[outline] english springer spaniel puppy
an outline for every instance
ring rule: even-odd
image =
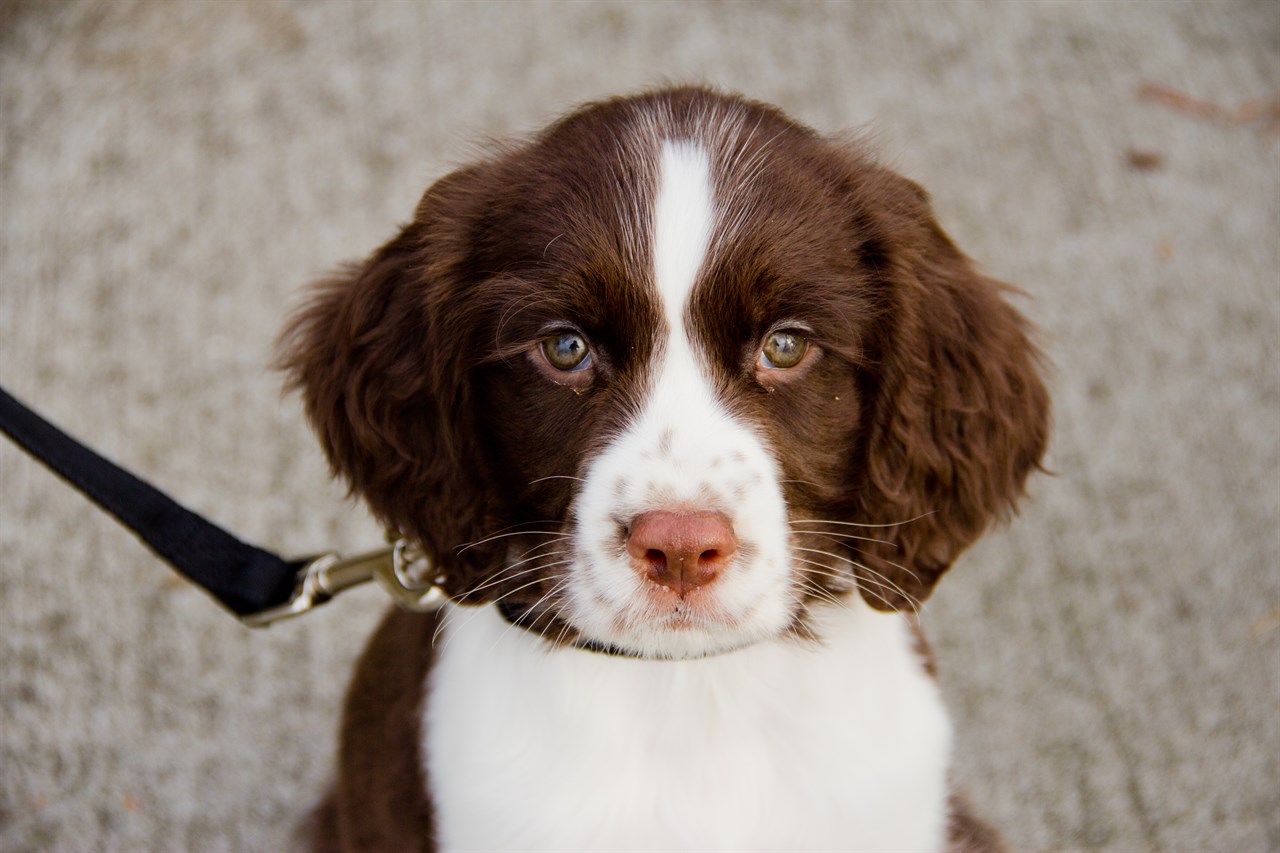
[[[317,844],[344,850],[963,850],[999,848],[998,836],[968,812],[949,781],[951,731],[915,615],[937,580],[991,522],[1009,513],[1046,447],[1049,407],[1028,325],[942,232],[923,189],[766,105],[692,86],[595,103],[433,184],[402,231],[368,259],[319,284],[282,338],[282,358],[333,467],[386,525],[434,559],[446,601],[431,613],[391,612],[364,653],[346,701],[336,793],[317,814]]]

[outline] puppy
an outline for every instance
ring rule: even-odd
[[[765,105],[701,88],[675,88],[587,105],[532,138],[440,179],[423,197],[410,224],[368,259],[319,284],[283,336],[283,359],[333,467],[383,522],[432,557],[447,602],[429,614],[390,613],[362,657],[346,702],[336,794],[319,812],[318,845],[350,850],[996,849],[999,837],[966,810],[948,782],[951,731],[913,614],[951,563],[992,521],[1009,513],[1046,447],[1049,406],[1026,323],[941,231],[922,189]]]

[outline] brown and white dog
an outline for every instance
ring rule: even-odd
[[[448,601],[431,614],[391,613],[364,654],[347,699],[336,794],[320,812],[319,843],[352,850],[991,849],[999,839],[961,806],[949,783],[950,728],[912,612],[959,553],[1012,507],[1047,444],[1048,404],[1026,323],[941,231],[921,188],[767,106],[700,88],[677,88],[587,105],[532,138],[445,177],[426,192],[411,223],[370,258],[318,286],[283,338],[283,358],[333,466],[381,520],[436,559]]]

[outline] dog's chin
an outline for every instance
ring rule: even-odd
[[[692,596],[682,599],[672,596],[660,596],[622,608],[611,608],[596,600],[587,608],[577,608],[569,620],[581,639],[593,646],[605,648],[633,657],[661,660],[689,660],[723,655],[780,637],[785,634],[793,619],[789,612],[769,607],[726,608],[709,597],[705,600]]]
[[[637,628],[626,631],[612,631],[598,637],[583,631],[582,636],[591,646],[605,649],[631,657],[654,660],[694,660],[728,654],[754,645],[768,638],[739,632],[726,632],[688,624],[656,626],[646,630]]]

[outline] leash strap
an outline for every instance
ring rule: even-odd
[[[165,562],[252,627],[266,627],[278,621],[305,613],[348,589],[375,579],[402,609],[421,610],[432,608],[439,597],[432,561],[402,538],[381,549],[345,558],[332,552],[292,561],[242,541],[76,441],[0,388],[0,431],[124,525]]]
[[[58,429],[0,388],[0,431],[124,525],[162,559],[241,618],[281,607],[294,597],[300,573],[309,561],[287,561],[279,556],[246,543],[179,504],[155,488],[108,461]]]

